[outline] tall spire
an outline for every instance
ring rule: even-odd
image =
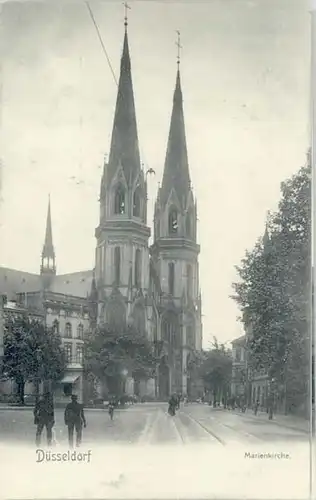
[[[111,145],[109,157],[109,177],[112,177],[121,163],[127,182],[131,183],[140,170],[140,158],[135,109],[134,97],[131,72],[131,64],[129,51],[127,27],[127,11],[128,5],[124,3],[125,9],[125,19],[124,24],[125,28],[123,48],[122,54],[115,113],[112,134]]]
[[[177,44],[178,47],[176,85],[174,90],[173,105],[168,141],[162,184],[160,195],[162,204],[166,203],[169,195],[172,188],[174,188],[181,204],[184,205],[190,186],[190,179],[188,159],[184,120],[183,103],[180,75],[180,54],[179,50],[181,47],[179,37]]]
[[[46,273],[56,273],[55,260],[55,253],[53,243],[52,233],[51,210],[50,196],[49,195],[48,205],[46,225],[45,237],[42,254],[41,274]]]

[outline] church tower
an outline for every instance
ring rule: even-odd
[[[141,334],[148,330],[145,302],[149,286],[149,257],[148,240],[150,236],[150,230],[147,226],[147,190],[146,177],[141,167],[130,59],[127,28],[127,22],[125,18],[125,29],[119,81],[109,157],[104,166],[100,194],[100,219],[95,234],[97,240],[95,274],[99,305],[98,310],[98,323],[107,323],[120,332],[127,323],[132,323]]]
[[[52,233],[51,210],[50,199],[49,197],[48,205],[46,226],[45,239],[42,252],[40,273],[42,281],[42,285],[44,289],[49,288],[53,278],[56,274],[55,253],[53,243]]]
[[[155,205],[154,222],[154,242],[151,248],[152,262],[161,284],[162,294],[160,310],[161,320],[161,339],[164,343],[164,353],[159,370],[159,389],[162,398],[175,391],[190,395],[193,389],[187,370],[190,357],[195,350],[201,350],[202,344],[201,309],[198,257],[200,248],[197,242],[197,205],[193,195],[190,178],[184,119],[179,57],[168,141],[162,182]]]

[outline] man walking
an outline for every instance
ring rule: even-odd
[[[46,426],[47,441],[47,445],[51,447],[52,441],[52,431],[54,424],[54,408],[52,396],[48,393],[45,393],[39,400],[36,404],[34,410],[34,424],[37,425],[36,436],[36,446],[39,447],[41,443],[41,435],[44,428]]]
[[[64,418],[65,424],[68,428],[68,436],[69,444],[70,448],[73,448],[73,442],[74,428],[76,431],[76,446],[79,447],[81,443],[82,435],[82,426],[86,427],[86,422],[84,414],[83,405],[78,403],[77,396],[72,394],[71,398],[71,402],[67,406],[65,410]]]

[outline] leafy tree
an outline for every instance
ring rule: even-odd
[[[138,333],[132,326],[127,326],[125,332],[118,332],[108,325],[105,325],[97,329],[93,337],[86,342],[85,349],[85,368],[86,374],[89,374],[106,384],[111,394],[118,394],[122,392],[122,385],[125,369],[136,380],[144,379],[152,377],[155,372],[157,361],[153,347],[149,341],[143,336]]]
[[[219,344],[215,337],[213,347],[209,351],[204,351],[203,359],[199,367],[199,375],[204,381],[205,388],[213,393],[214,401],[218,401],[222,394],[226,400],[231,382],[232,368],[232,358],[229,350],[227,350],[223,344]]]
[[[51,381],[56,381],[62,377],[66,364],[64,353],[61,344],[60,337],[50,329],[46,328],[39,320],[30,320],[27,316],[15,317],[11,317],[6,321],[4,335],[4,353],[2,371],[7,377],[14,379],[17,385],[20,403],[24,405],[24,394],[25,382],[30,381],[35,382],[38,389],[40,382]]]
[[[254,369],[265,368],[271,381],[286,394],[288,402],[292,400],[293,405],[302,403],[302,399],[298,395],[306,395],[308,372],[305,368],[308,366],[307,358],[309,349],[308,342],[310,333],[311,295],[311,174],[310,164],[300,169],[298,173],[281,185],[282,195],[277,212],[269,216],[266,231],[263,238],[259,239],[252,251],[248,251],[237,270],[241,280],[234,285],[235,294],[233,298],[237,301],[242,312],[242,320],[249,335],[248,349],[250,354],[249,361]]]

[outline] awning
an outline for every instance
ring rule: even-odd
[[[61,381],[61,383],[74,383],[79,377],[80,376],[76,374],[74,375],[66,375]]]

